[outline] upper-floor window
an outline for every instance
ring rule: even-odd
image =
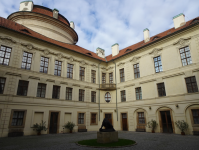
[[[196,79],[194,75],[193,77],[191,77],[185,78],[186,82],[187,89],[188,93],[191,93],[198,92],[198,89]]]
[[[124,82],[125,81],[124,68],[122,69],[120,69],[120,82]]]
[[[19,80],[18,86],[17,95],[26,96],[27,96],[28,87],[29,81],[27,81]]]
[[[57,99],[59,99],[60,95],[60,86],[53,85],[53,89],[52,98]]]
[[[91,91],[91,102],[96,102],[96,92],[95,91]]]
[[[199,109],[192,109],[192,112],[194,124],[199,124]]]
[[[158,93],[159,97],[166,96],[166,93],[164,83],[158,83],[157,85]]]
[[[142,92],[141,87],[137,87],[139,88],[135,88],[136,98],[136,100],[138,100],[142,99]]]
[[[91,70],[91,81],[92,83],[96,83],[96,71],[95,70]]]
[[[105,100],[107,103],[110,102],[111,98],[111,96],[109,92],[108,91],[105,95]]]
[[[72,100],[72,88],[66,87],[66,100]]]
[[[11,57],[11,51],[12,49],[8,47],[4,46],[1,46],[0,53],[0,64],[3,65],[9,65],[10,55]]]
[[[109,83],[113,83],[113,73],[109,73]]]
[[[56,59],[55,64],[54,75],[61,76],[61,72],[62,62],[61,61],[57,61]]]
[[[85,90],[79,89],[79,101],[84,101],[84,94]]]
[[[0,94],[3,94],[4,89],[5,85],[6,78],[5,80],[5,78],[1,78],[0,76]]]
[[[181,59],[183,67],[184,66],[191,64],[192,64],[192,61],[190,51],[189,46],[182,48],[180,50]]]
[[[140,78],[140,73],[139,66],[139,62],[138,64],[134,64],[134,76],[135,80],[136,78]]]
[[[32,53],[24,52],[23,55],[21,68],[23,69],[30,70],[32,61],[32,58],[33,54]]]
[[[37,93],[37,97],[40,97],[45,98],[46,88],[46,84],[40,83],[38,83]]]
[[[106,73],[102,73],[102,83],[106,83]]]
[[[40,72],[45,73],[49,72],[48,71],[49,58],[43,57],[41,57],[40,68]]]
[[[155,72],[158,73],[164,71],[162,69],[161,56],[157,56],[159,57],[154,57],[154,58]]]
[[[81,81],[84,81],[85,75],[85,68],[84,67],[80,67],[80,71],[79,78]]]
[[[67,64],[67,78],[71,78],[72,80],[73,76],[73,64]]]
[[[126,93],[124,89],[122,92],[121,90],[121,102],[125,102],[126,100]]]

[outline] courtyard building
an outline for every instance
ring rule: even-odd
[[[185,133],[199,135],[199,94],[198,90],[199,78],[199,17],[186,21],[184,13],[173,17],[174,27],[157,35],[150,37],[150,32],[147,28],[143,30],[144,40],[120,50],[118,42],[110,46],[112,54],[105,57],[105,51],[100,46],[96,49],[96,53],[76,45],[78,41],[78,35],[75,30],[75,25],[73,21],[69,22],[64,16],[60,14],[58,9],[50,9],[43,6],[36,5],[31,1],[25,1],[20,3],[20,7],[19,11],[12,13],[6,18],[0,17],[0,137],[30,135],[37,134],[31,127],[36,123],[41,123],[41,119],[46,122],[48,130],[41,133],[44,134],[70,132],[62,127],[69,121],[75,123],[74,132],[89,131],[98,131],[104,118],[107,118],[112,124],[115,130],[133,131],[142,132],[151,132],[151,129],[146,127],[147,122],[152,119],[157,121],[158,126],[154,132],[180,134],[180,130],[175,126],[175,121],[180,120],[184,120],[189,124],[189,128]]]

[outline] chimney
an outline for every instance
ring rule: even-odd
[[[149,41],[150,41],[149,29],[147,28],[143,30],[144,35],[144,39],[145,43]]]
[[[73,21],[70,22],[70,27],[74,29],[75,29],[75,26]]]
[[[96,50],[96,54],[100,57],[105,58],[105,50],[102,49],[98,47]]]
[[[113,44],[111,48],[112,48],[112,57],[118,55],[119,53],[119,45],[120,44],[116,43],[114,44]]]
[[[53,18],[58,19],[59,10],[55,8],[53,10]]]
[[[173,20],[175,29],[182,26],[186,23],[185,20],[185,15],[182,13],[180,13],[180,14],[173,17]]]
[[[29,0],[31,1],[24,1],[20,3],[20,6],[19,11],[32,11],[34,3],[33,5],[33,1]]]

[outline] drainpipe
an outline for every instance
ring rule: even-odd
[[[99,122],[100,120],[100,68],[99,67],[101,63],[101,60],[100,63],[98,65],[98,74],[99,88],[99,101],[98,105],[99,109]]]
[[[117,122],[118,120],[118,112],[117,99],[117,86],[116,73],[116,64],[113,60],[113,62],[115,65],[115,78],[116,90],[116,108],[117,118]]]

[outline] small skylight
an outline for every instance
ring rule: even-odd
[[[193,24],[198,23],[199,21],[199,19],[195,19],[190,23]]]
[[[155,40],[159,39],[159,37],[157,36],[152,39]]]
[[[128,52],[132,50],[131,49],[128,49],[124,52]]]
[[[87,54],[91,56],[93,55],[90,53],[85,53]]]
[[[20,31],[27,32],[25,33],[32,34],[26,29],[21,29]]]

